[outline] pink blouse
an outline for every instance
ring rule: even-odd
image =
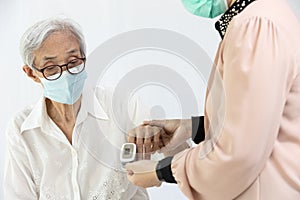
[[[229,200],[233,199],[242,200],[300,200],[300,47],[300,24],[285,0],[257,0],[249,5],[243,12],[233,18],[228,27],[224,39],[220,44],[208,86],[205,110],[205,123],[206,139],[196,147],[187,150],[175,156],[172,162],[172,172],[182,192],[190,199]]]

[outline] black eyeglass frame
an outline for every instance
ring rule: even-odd
[[[50,65],[45,67],[41,69],[40,69],[36,67],[32,64],[32,67],[36,70],[42,73],[45,79],[50,80],[48,81],[53,81],[59,79],[61,77],[63,70],[63,69],[61,68],[66,67],[66,70],[71,74],[78,74],[82,72],[85,68],[86,57],[81,57],[83,58],[77,57],[76,58],[65,64],[61,65]],[[60,74],[57,78],[53,79],[49,79],[45,76],[44,71],[46,69],[51,67],[55,67],[54,66],[60,67]],[[84,65],[81,71],[76,73],[71,72],[69,69],[68,65],[74,61],[74,60],[78,60],[76,59],[82,60]]]

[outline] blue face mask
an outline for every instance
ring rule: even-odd
[[[64,104],[69,104],[69,105],[73,104],[78,100],[81,95],[84,85],[84,83],[87,77],[87,73],[84,69],[81,73],[77,74],[70,74],[69,72],[65,71],[62,73],[61,77],[56,80],[50,81],[44,78],[40,79],[44,87],[44,96],[54,101]]]
[[[195,15],[207,18],[213,18],[225,12],[228,8],[227,1],[225,0],[182,0],[182,2],[185,8],[190,12]]]

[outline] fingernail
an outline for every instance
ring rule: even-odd
[[[132,176],[134,174],[133,171],[129,170],[127,172],[128,175]]]

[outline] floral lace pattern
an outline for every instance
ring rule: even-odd
[[[89,191],[89,195],[87,199],[90,200],[103,200],[101,199],[110,200],[117,200],[121,199],[123,193],[127,190],[128,186],[128,181],[126,175],[126,174],[115,171],[114,171],[104,180],[106,181],[102,182],[97,191]]]

